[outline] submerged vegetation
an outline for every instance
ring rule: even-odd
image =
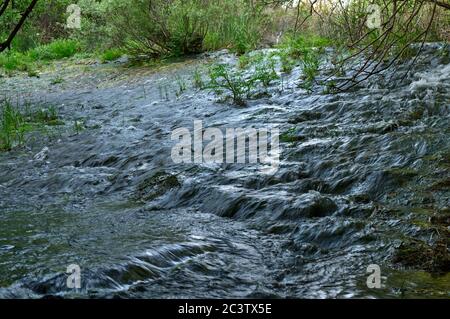
[[[27,133],[44,129],[47,126],[52,126],[65,124],[59,118],[56,107],[40,108],[33,111],[29,105],[26,106],[23,111],[19,106],[15,106],[9,101],[8,100],[0,102],[0,150],[4,151],[8,151],[17,146],[22,146],[25,142]]]
[[[258,54],[246,58],[249,60],[245,62],[245,68],[242,67],[237,69],[225,64],[216,64],[211,67],[209,71],[209,75],[210,81],[202,88],[213,90],[217,95],[221,96],[226,93],[230,93],[234,103],[241,106],[245,105],[245,100],[251,97],[252,92],[259,86],[266,88],[270,85],[272,81],[279,79],[279,76],[275,69],[275,62],[272,57],[268,57],[263,54]],[[249,76],[245,69],[252,69]]]

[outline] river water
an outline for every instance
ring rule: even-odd
[[[220,298],[283,297],[309,298],[450,297],[450,276],[431,274],[418,267],[408,267],[394,262],[394,255],[403,242],[415,239],[432,245],[438,237],[429,219],[450,206],[450,67],[447,47],[430,43],[409,74],[403,79],[408,63],[385,72],[349,92],[325,95],[321,87],[310,93],[296,87],[301,71],[299,67],[272,84],[267,95],[249,101],[245,108],[219,102],[213,93],[193,88],[190,81],[196,68],[217,59],[233,64],[237,58],[225,52],[189,59],[153,69],[141,67],[127,68],[122,63],[77,65],[61,62],[38,78],[16,77],[0,79],[0,93],[37,107],[55,106],[65,125],[30,139],[26,145],[0,155],[0,298],[38,298],[46,296],[109,298]],[[204,127],[233,128],[279,128],[282,133],[280,169],[273,174],[264,174],[256,164],[175,164],[171,158],[171,132],[180,127],[193,128],[194,120],[201,120]],[[381,265],[382,289],[368,289],[366,268],[371,264]],[[82,288],[68,289],[66,269],[71,264],[80,265]],[[327,77],[325,65],[318,79]],[[186,84],[186,90],[178,92],[181,83]],[[60,77],[64,80],[56,85],[54,77]]]

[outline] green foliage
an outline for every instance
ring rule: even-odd
[[[60,77],[57,77],[53,79],[49,82],[53,85],[60,84],[64,82],[64,79]]]
[[[179,75],[176,75],[175,80],[175,81],[177,85],[176,96],[178,97],[186,91],[187,87],[185,80]]]
[[[301,60],[302,69],[303,73],[303,76],[305,80],[304,88],[309,89],[311,89],[313,83],[318,72],[320,64],[320,60],[319,56],[316,52],[311,50],[306,52]]]
[[[331,40],[327,38],[312,34],[305,34],[299,35],[287,33],[282,39],[278,47],[283,52],[290,57],[295,59],[303,57],[307,53],[314,49],[322,50],[326,47],[331,45]]]
[[[80,45],[77,41],[71,40],[57,40],[49,44],[40,46],[23,53],[15,51],[10,51],[4,54],[0,54],[0,66],[6,70],[11,71],[18,71],[27,72],[31,74],[35,73],[36,63],[71,57],[76,54],[80,49]]]
[[[201,52],[207,50],[215,50],[227,47],[240,54],[256,48],[262,35],[263,27],[262,10],[253,10],[248,1],[242,0],[225,0],[221,1],[209,0],[134,0],[131,5],[128,1],[113,1],[110,9],[112,37],[117,39],[122,37],[122,42],[125,48],[132,54],[138,55],[143,54],[151,57],[172,56],[177,56]]]
[[[251,79],[246,79],[242,71],[231,70],[227,65],[221,64],[216,64],[211,67],[209,71],[210,81],[206,88],[212,89],[217,95],[222,95],[226,91],[230,92],[232,95],[233,102],[238,105],[245,105],[245,98],[249,96],[250,91],[254,86],[254,81]]]
[[[28,104],[23,110],[18,106],[14,106],[7,100],[1,102],[0,109],[0,150],[4,151],[8,151],[25,143],[25,134],[45,126],[51,126],[64,124],[59,118],[57,111],[55,107],[43,108],[33,112]]]
[[[267,58],[263,58],[262,60],[257,61],[254,67],[254,72],[252,76],[253,81],[262,83],[264,87],[268,87],[272,81],[279,79],[279,77],[275,69],[275,60],[271,57]]]
[[[195,0],[184,1],[178,0],[158,0],[154,1],[144,0],[136,0],[131,3],[128,1],[114,1],[109,12],[111,19],[111,28],[112,36],[116,38],[122,38],[123,46],[132,54],[144,54],[151,57],[170,56],[177,56],[201,51],[203,38],[206,31],[206,22],[203,16],[204,9],[201,0]]]
[[[304,139],[301,135],[298,134],[298,131],[296,127],[291,127],[285,132],[280,135],[280,142],[287,143],[296,143]]]
[[[245,100],[251,97],[252,90],[256,89],[260,83],[266,89],[272,81],[279,79],[279,77],[275,69],[275,61],[271,56],[267,56],[260,52],[246,57],[241,60],[245,60],[246,69],[244,70],[241,68],[235,69],[225,64],[216,64],[211,67],[209,73],[210,81],[205,88],[212,89],[216,94],[221,95],[225,92],[231,93],[231,96],[234,103],[238,105],[246,105]]]
[[[8,71],[14,71],[16,70],[26,72],[32,69],[33,60],[28,56],[18,52],[8,52],[4,54],[0,54],[0,67],[1,67]]]
[[[256,83],[261,82],[264,87],[268,87],[273,80],[280,79],[275,69],[275,59],[271,54],[267,55],[262,52],[253,52],[251,53],[240,56],[238,65],[240,69],[249,69],[250,72],[252,72],[251,79]]]
[[[205,84],[203,80],[202,75],[199,69],[197,68],[196,68],[193,74],[193,81],[192,79],[193,85],[194,87],[199,89],[203,89],[205,86]]]
[[[15,108],[8,102],[4,102],[0,107],[0,150],[8,151],[12,149],[16,144],[22,144],[24,140],[24,135],[26,130],[25,123],[25,119],[23,115]]]
[[[212,3],[209,14],[214,22],[209,25],[209,28],[204,40],[204,50],[215,50],[226,47],[239,54],[243,54],[257,48],[264,34],[267,17],[264,13],[263,8],[258,6],[251,7],[248,2],[239,0],[235,1],[228,0]]]
[[[328,39],[317,35],[305,34],[302,35],[288,34],[283,37],[281,42],[278,46],[279,51],[276,53],[280,58],[282,72],[290,73],[292,70],[298,63],[302,66],[303,76],[305,83],[303,83],[303,87],[310,90],[320,67],[320,56],[323,52],[325,47],[329,46],[332,42]]]
[[[102,53],[100,58],[103,63],[110,61],[114,61],[120,58],[123,54],[123,50],[122,50],[118,48],[112,48],[107,50]]]
[[[71,57],[77,53],[81,48],[80,43],[74,40],[68,40],[62,39],[58,40],[46,45],[39,46],[26,52],[26,55],[34,61],[45,61],[54,60]]]
[[[292,70],[297,64],[296,60],[291,58],[290,56],[283,51],[281,51],[279,55],[281,64],[281,68],[282,72],[286,73],[290,73]]]

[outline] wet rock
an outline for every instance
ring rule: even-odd
[[[389,190],[393,190],[404,185],[405,183],[410,182],[418,175],[418,172],[412,169],[406,168],[390,168],[379,172],[375,172],[368,176],[366,183],[367,188],[365,193],[369,194],[372,200],[382,194],[386,194]]]
[[[322,115],[320,112],[310,111],[305,111],[288,120],[288,123],[292,124],[296,124],[308,121],[316,120],[320,119]]]
[[[140,182],[136,189],[135,196],[138,199],[146,201],[152,200],[163,195],[169,191],[175,188],[179,188],[181,185],[176,176],[174,175],[163,172],[158,172],[153,175],[147,178]]]
[[[49,148],[47,147],[45,147],[33,157],[34,160],[39,161],[43,161],[47,159],[48,157]]]
[[[302,217],[306,217],[310,218],[317,217],[322,217],[330,215],[334,213],[338,208],[335,202],[331,199],[322,195],[319,192],[313,191],[305,194],[300,195],[291,206],[284,210],[281,216],[283,218],[292,219],[296,219]]]
[[[385,122],[387,121],[380,121],[382,122],[375,123],[368,126],[367,128],[363,129],[363,132],[365,132],[377,134],[384,134],[395,131],[399,127],[399,123],[395,121],[391,121]]]

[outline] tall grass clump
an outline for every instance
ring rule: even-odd
[[[37,65],[43,62],[71,57],[81,50],[81,45],[78,41],[61,39],[45,45],[38,46],[25,52],[11,51],[0,54],[0,67],[8,71],[18,71],[29,72],[35,69]]]
[[[103,63],[116,60],[123,56],[123,50],[119,48],[111,48],[106,50],[101,54],[100,58]]]
[[[280,57],[282,71],[287,73],[291,72],[292,68],[297,65],[301,65],[305,82],[303,85],[305,89],[311,89],[312,85],[319,70],[320,64],[320,57],[324,51],[324,48],[331,45],[331,40],[325,37],[308,33],[300,35],[293,33],[289,33],[284,36],[282,40],[278,45],[278,54]]]
[[[39,46],[26,52],[26,55],[35,61],[43,61],[54,60],[72,57],[78,52],[80,51],[81,47],[80,43],[75,40],[65,39],[61,39],[55,41],[48,44]]]
[[[22,144],[24,140],[24,136],[26,128],[25,125],[25,119],[21,112],[12,106],[12,104],[8,101],[4,101],[0,106],[0,150],[7,151],[11,150],[14,146],[18,144]]]
[[[63,125],[64,121],[61,121],[56,108],[51,106],[46,108],[40,108],[33,110],[28,104],[23,107],[15,106],[8,100],[0,101],[0,151],[8,151],[25,143],[25,134],[30,132],[39,131],[44,131],[45,133],[47,127],[52,126]]]

